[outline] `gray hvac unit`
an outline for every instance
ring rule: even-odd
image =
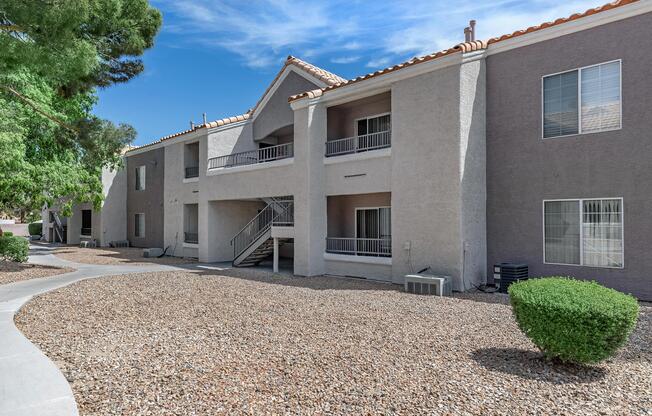
[[[528,279],[528,265],[526,264],[506,263],[494,264],[494,281],[498,287],[501,293],[507,293],[508,288],[512,283]]]

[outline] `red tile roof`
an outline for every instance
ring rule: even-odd
[[[362,81],[422,63],[426,62],[459,52],[469,52],[484,49],[489,45],[526,34],[534,32],[592,15],[619,7],[638,2],[639,0],[619,0],[608,4],[590,9],[582,13],[577,13],[565,18],[561,18],[522,30],[517,31],[510,34],[492,38],[487,41],[475,41],[462,43],[448,49],[438,52],[420,57],[416,57],[408,61],[349,80],[330,86],[294,95],[288,98],[289,102],[304,98],[313,98],[321,96],[324,92]]]

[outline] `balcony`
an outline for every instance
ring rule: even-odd
[[[191,167],[186,167],[185,170],[185,179],[196,178],[199,176],[199,168],[198,166],[195,166]]]
[[[328,237],[326,240],[326,252],[328,253],[361,256],[391,257],[391,238],[336,238]]]
[[[259,149],[250,151],[236,153],[228,155],[211,158],[208,161],[208,169],[229,168],[240,166],[252,165],[290,158],[294,156],[293,142]]]
[[[329,157],[363,152],[391,147],[391,131],[389,130],[346,138],[326,141],[326,151],[325,156]]]

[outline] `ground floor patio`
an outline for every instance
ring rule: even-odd
[[[34,298],[19,311],[15,319],[17,327],[56,364],[69,382],[82,415],[135,414],[460,414],[484,415],[501,414],[644,414],[652,408],[652,308],[643,307],[638,327],[628,346],[612,360],[592,367],[566,366],[547,362],[516,326],[504,295],[464,294],[450,299],[404,294],[398,286],[355,279],[327,277],[299,278],[276,274],[264,269],[234,269],[227,266],[193,264],[152,272],[140,272],[134,267],[126,274],[81,281]]]

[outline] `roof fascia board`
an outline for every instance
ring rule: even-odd
[[[250,118],[252,121],[256,119],[273,95],[277,90],[288,75],[293,72],[311,82],[315,84],[319,88],[323,88],[328,85],[324,82],[308,73],[298,68],[292,64],[288,64],[280,76],[276,78],[272,86],[265,94],[263,98]]]
[[[397,82],[414,77],[462,63],[463,56],[462,51],[455,53],[405,68],[347,85],[331,90],[327,90],[320,96],[312,99],[305,97],[291,102],[291,107],[295,110],[319,103],[324,103],[330,106],[339,104],[374,94],[371,92],[383,92],[391,89],[391,84]]]
[[[633,3],[560,24],[515,37],[510,39],[503,40],[488,44],[487,55],[491,55],[530,45],[592,28],[642,14],[652,11],[652,1],[642,1]]]

